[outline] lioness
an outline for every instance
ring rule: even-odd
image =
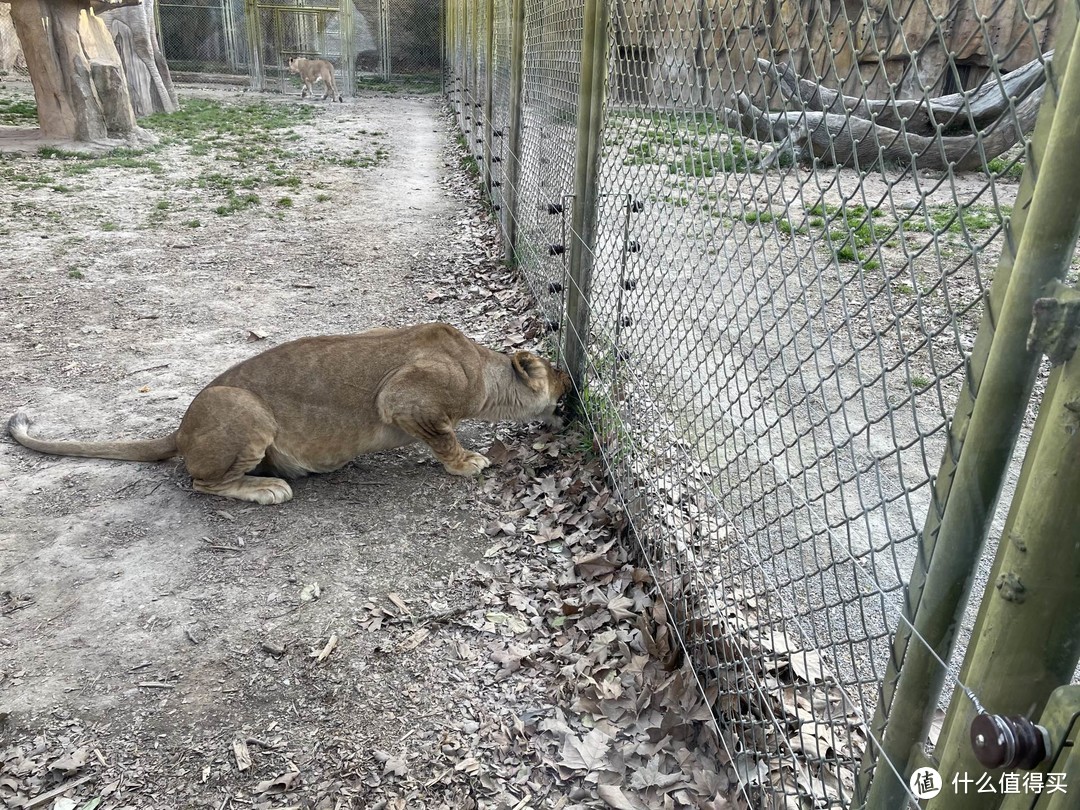
[[[334,78],[334,70],[331,63],[322,59],[309,59],[297,57],[288,59],[288,71],[300,75],[303,86],[301,97],[306,98],[309,92],[314,93],[314,83],[321,80],[326,91],[323,100],[334,97],[339,102],[343,102],[343,98],[337,91]]]
[[[455,434],[455,425],[464,418],[525,421],[542,419],[558,427],[554,409],[571,384],[568,375],[541,358],[523,350],[508,356],[482,347],[448,324],[435,323],[402,328],[379,328],[353,335],[310,337],[284,343],[237,364],[216,378],[193,399],[175,433],[157,439],[107,442],[43,441],[27,435],[31,420],[20,411],[10,418],[8,429],[14,440],[29,448],[51,454],[152,462],[182,455],[196,491],[264,504],[282,503],[292,498],[292,487],[282,478],[248,474],[259,471],[291,478],[338,469],[357,455],[424,441],[451,474],[472,475],[490,465],[488,457],[463,449]]]

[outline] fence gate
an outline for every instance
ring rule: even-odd
[[[353,4],[351,0],[308,2],[304,0],[248,0],[247,17],[252,59],[250,76],[254,89],[285,91],[290,81],[287,65],[289,59],[295,57],[326,59],[333,64],[339,91],[345,95],[352,95],[355,86],[356,42]]]
[[[163,50],[173,73],[197,73],[205,80],[233,81],[249,72],[248,39],[243,0],[164,0],[155,5],[157,26]]]

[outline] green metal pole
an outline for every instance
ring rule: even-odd
[[[492,119],[493,111],[494,73],[495,60],[494,23],[495,5],[494,0],[486,0],[485,39],[484,57],[485,65],[485,79],[483,91],[483,181],[485,191],[489,198],[491,194],[492,171],[493,125]]]
[[[882,683],[882,696],[870,728],[872,741],[865,755],[857,789],[860,806],[889,810],[904,806],[908,795],[906,780],[913,754],[922,748],[946,673],[939,660],[948,660],[968,599],[974,575],[1041,359],[1026,346],[1033,301],[1054,277],[1055,268],[1016,264],[1017,249],[1025,231],[1034,188],[1033,169],[1040,169],[1056,105],[1052,92],[1048,92],[1039,114],[1011,223],[1006,228],[1002,252],[968,368],[968,379],[960,394],[930,509],[920,540],[919,559],[908,585],[904,617],[895,634],[892,654]],[[1076,10],[1067,3],[1058,35],[1065,51],[1076,27]],[[908,621],[914,625],[920,638],[914,638]]]
[[[1038,716],[1054,688],[1071,682],[1080,654],[1080,357],[1073,357],[1053,372],[1040,410],[1018,489],[1009,514],[960,678],[992,714]],[[1054,66],[1057,106],[1014,271],[1019,276],[1064,278],[1071,264],[1080,232],[1080,59],[1080,37],[1074,36],[1071,45],[1064,41],[1055,52]],[[985,772],[974,757],[968,731],[977,709],[959,692],[953,699],[937,750],[941,771],[947,782],[952,774],[966,772],[975,778]],[[985,796],[941,796],[929,806],[943,810],[985,807]],[[1080,309],[1080,295],[1058,295],[1062,307]]]
[[[250,81],[252,89],[259,91],[265,90],[262,50],[262,30],[256,0],[246,0],[244,8],[250,54],[249,69]]]
[[[507,138],[507,153],[504,157],[505,167],[503,223],[504,221],[504,258],[517,262],[517,236],[520,211],[520,199],[519,188],[521,168],[521,148],[523,132],[524,51],[526,18],[524,0],[512,0],[510,27],[511,32],[509,116]]]
[[[585,0],[576,140],[574,196],[571,219],[565,340],[565,354],[568,370],[577,390],[582,391],[586,361],[589,321],[589,308],[599,190],[599,166],[602,149],[602,130],[607,71],[607,51],[608,7],[607,0]]]
[[[354,48],[355,44],[353,35],[355,10],[353,0],[340,0],[341,27],[342,75],[344,90],[343,94],[351,98],[356,95],[356,75],[355,66],[356,62]]]

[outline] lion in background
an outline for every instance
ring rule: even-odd
[[[15,441],[36,451],[61,455],[151,462],[182,456],[196,491],[263,504],[285,503],[294,495],[286,479],[338,469],[358,455],[423,441],[450,474],[474,475],[490,465],[489,458],[461,447],[454,429],[461,419],[529,421],[539,418],[557,427],[556,406],[570,387],[570,377],[546,360],[524,351],[506,355],[480,346],[451,325],[436,323],[400,328],[379,328],[353,335],[310,337],[284,343],[243,361],[218,376],[193,399],[176,431],[158,439],[96,442],[40,440],[29,435],[30,419],[20,411],[10,418],[7,430]]]
[[[306,98],[308,94],[314,92],[314,84],[318,81],[322,81],[326,91],[322,100],[333,99],[343,103],[343,97],[338,93],[335,82],[333,65],[329,61],[321,59],[310,59],[299,57],[293,57],[288,60],[288,70],[292,73],[299,74],[303,85],[301,97]]]

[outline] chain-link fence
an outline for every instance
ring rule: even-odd
[[[326,59],[334,66],[337,88],[349,95],[358,82],[403,80],[425,81],[432,85],[442,78],[441,4],[436,0],[159,0],[156,9],[159,35],[165,57],[174,73],[204,81],[250,84],[258,89],[297,92],[300,83],[286,69],[291,57]]]
[[[1027,443],[1034,418],[1026,405],[1040,365],[1024,341],[1039,283],[1012,272],[1044,142],[1031,137],[1041,110],[1047,132],[1066,62],[1053,48],[1071,44],[1076,8],[1047,0],[1003,0],[991,4],[680,2],[676,0],[451,0],[446,17],[450,96],[499,214],[507,244],[566,353],[595,441],[626,503],[637,541],[715,698],[718,726],[749,798],[771,806],[899,806],[913,797],[906,778],[937,734],[931,720],[943,682],[954,686],[972,620],[961,621],[970,590],[985,585],[1005,515],[994,516],[996,496],[1015,487],[1014,445]],[[1011,275],[1028,284],[1011,307],[1005,305]],[[1060,238],[1054,256],[1070,264],[1074,243]],[[1004,312],[1019,312],[1028,320],[1001,327]]]

